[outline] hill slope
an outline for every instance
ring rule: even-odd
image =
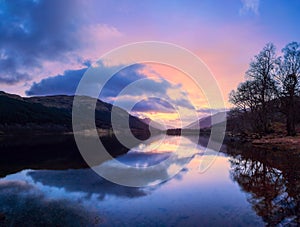
[[[196,129],[200,129],[211,128],[212,124],[212,118],[215,118],[215,125],[219,124],[227,120],[226,119],[227,112],[219,112],[213,115],[209,116],[199,119],[199,121],[194,122],[184,128],[185,129],[192,129],[192,130]]]
[[[72,132],[72,114],[73,96],[67,96],[63,95],[25,98],[12,94],[8,94],[4,92],[0,92],[0,129],[3,133],[36,131],[45,132],[54,132],[52,131],[68,132]],[[95,111],[95,122],[97,127],[101,129],[111,129],[111,110],[113,106],[98,99]],[[138,131],[148,131],[149,126],[136,117],[130,115],[124,110],[120,108],[116,108],[118,117],[125,120],[129,119],[129,123],[131,130]],[[85,108],[89,108],[95,100],[89,97],[83,97],[81,105]]]

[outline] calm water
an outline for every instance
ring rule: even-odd
[[[193,139],[181,138],[182,145],[180,153],[190,161],[179,174],[165,182],[155,186],[136,188],[121,186],[110,182],[98,176],[91,169],[39,170],[25,169],[16,173],[7,175],[0,179],[0,225],[14,226],[31,225],[90,226],[131,226],[135,225],[156,226],[179,226],[183,225],[192,226],[262,226],[266,224],[275,225],[296,222],[299,216],[299,194],[296,190],[293,195],[288,190],[290,182],[281,170],[269,166],[257,160],[239,155],[231,156],[212,151],[204,152],[205,148],[200,145],[195,146]],[[119,157],[118,160],[132,166],[149,166],[154,165],[168,158],[176,147],[180,137],[167,137],[162,144],[154,140],[147,144],[137,146],[124,155]],[[209,162],[216,156],[216,158],[211,166],[204,172],[199,172],[199,164]],[[111,161],[107,161],[101,165],[109,165]],[[224,152],[229,148],[223,147]],[[152,178],[149,184],[154,183]]]

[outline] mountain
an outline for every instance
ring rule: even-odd
[[[204,129],[211,128],[212,124],[212,118],[216,119],[215,120],[215,125],[219,124],[225,121],[226,121],[227,112],[226,111],[224,112],[219,112],[213,115],[212,115],[199,119],[199,121],[194,122],[185,127],[184,129],[190,129],[194,130],[199,129]]]
[[[210,134],[213,125],[214,127],[223,130],[224,124],[225,123],[226,125],[227,117],[227,111],[223,112],[219,112],[213,115],[208,116],[200,119],[199,120],[188,125],[183,128],[176,128],[168,129],[167,132],[168,135],[180,135],[184,132],[185,135],[192,134],[198,134],[200,129],[200,133],[206,134]],[[212,124],[212,119],[214,119],[214,124]]]
[[[152,120],[153,119],[148,118],[144,118],[140,120],[142,121],[148,125],[156,129],[164,131],[165,130],[169,128],[173,128],[172,127],[167,125],[165,127],[164,125]]]
[[[0,92],[0,132],[7,134],[7,133],[30,132],[72,132],[72,109],[74,96],[61,95],[36,97],[25,98],[17,95]],[[111,130],[111,111],[113,106],[98,99],[97,102],[95,112],[95,122],[98,129]],[[116,114],[119,122],[124,122],[129,120],[129,123],[131,131],[142,134],[144,133],[148,134],[149,126],[138,118],[131,115],[121,108],[116,107]],[[80,105],[84,108],[90,108],[95,99],[88,97],[80,97]],[[119,127],[123,127],[121,123]]]
[[[28,128],[35,126],[40,129],[42,125],[47,126],[48,128],[52,126],[53,129],[67,131],[71,129],[71,122],[70,113],[64,109],[53,108],[47,107],[41,104],[37,103],[32,103],[26,100],[19,96],[8,94],[1,92],[0,95],[0,127],[1,131],[7,131],[13,128],[17,129]]]

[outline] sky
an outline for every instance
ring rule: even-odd
[[[86,70],[103,55],[114,48],[134,42],[151,41],[167,42],[178,45],[190,51],[200,58],[207,66],[214,76],[224,97],[226,107],[230,107],[228,100],[228,93],[244,80],[244,75],[253,56],[261,50],[266,43],[272,42],[276,45],[279,55],[281,50],[288,42],[299,41],[300,33],[298,22],[300,18],[300,0],[228,0],[176,1],[90,0],[0,0],[0,90],[25,96],[60,94],[72,95]],[[200,117],[210,113],[211,107],[202,92],[197,89],[184,73],[171,67],[157,64],[146,63],[133,65],[116,74],[114,79],[107,85],[100,98],[105,101],[113,103],[117,98],[125,102],[137,102],[136,107],[132,111],[139,116],[165,121],[169,124],[176,124],[178,117],[175,108],[181,108],[186,114],[184,124],[188,123],[191,110],[196,111]],[[149,84],[143,89],[138,89],[140,93],[118,95],[121,90],[136,80],[146,78]],[[170,97],[174,101],[173,106],[165,102],[163,97]]]

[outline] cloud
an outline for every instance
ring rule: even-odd
[[[173,113],[176,111],[174,107],[169,103],[159,98],[148,98],[144,100],[142,100],[135,105],[132,110],[134,112],[156,112],[169,113]]]
[[[146,196],[148,193],[141,188],[128,187],[116,184],[105,179],[96,174],[92,169],[81,169],[77,170],[60,171],[58,170],[54,171],[48,170],[32,171],[28,173],[28,176],[32,177],[35,182],[40,182],[44,185],[47,185],[60,188],[64,188],[68,192],[79,192],[86,193],[88,197],[88,195],[96,194],[98,198],[104,198],[108,195],[112,195],[120,197],[131,198]],[[64,182],[60,180],[62,176],[67,178]],[[82,184],[77,184],[79,180]]]
[[[53,76],[43,79],[39,82],[34,82],[30,88],[25,93],[30,96],[37,95],[59,95],[63,94],[68,95],[74,95],[77,87],[81,79],[88,68],[91,62],[86,62],[86,67],[79,69],[71,70],[67,70],[62,74],[57,75]],[[100,94],[99,98],[104,100],[111,99],[115,97],[121,92],[123,88],[132,83],[140,79],[145,78],[145,75],[139,74],[137,71],[144,66],[137,64],[131,66],[126,68],[126,71],[121,71],[116,74],[109,79],[103,88]],[[100,70],[105,70],[109,68],[112,72],[116,66],[106,66],[100,62],[98,67],[102,69]],[[88,85],[93,87],[93,84]]]
[[[26,94],[30,96],[39,95],[58,95],[62,94],[69,95],[74,95],[77,87],[83,75],[87,69],[87,68],[88,67],[76,70],[69,70],[65,71],[62,75],[59,75],[43,79],[39,82],[38,83],[34,82],[30,88],[30,89],[26,91]]]
[[[14,84],[20,81],[25,81],[31,78],[30,77],[26,72],[21,72],[17,69],[18,65],[18,59],[15,59],[18,57],[14,57],[8,56],[6,52],[2,50],[0,57],[0,70],[1,68],[0,75],[0,83],[13,84]]]
[[[102,41],[107,41],[111,39],[118,38],[120,38],[124,36],[117,28],[111,25],[105,24],[93,24],[95,25],[91,25],[83,27],[79,35],[83,35],[82,34],[86,37],[84,38],[91,38],[90,42],[94,41],[96,40],[97,42]]]
[[[111,77],[104,86],[104,87],[101,92],[99,97],[103,99],[111,98],[109,99],[111,99],[115,97],[127,86],[132,83],[141,79],[145,78],[145,75],[139,73],[139,70],[144,67],[142,64],[134,64],[120,71]],[[110,68],[115,66],[109,66],[101,65],[103,66],[99,66],[104,69],[105,68],[109,67]],[[137,91],[131,91],[136,94],[134,95],[139,95],[140,93],[135,92]]]
[[[178,106],[184,107],[190,109],[194,108],[190,101],[186,98],[187,94],[183,92],[180,85],[175,85],[161,78],[160,79],[148,78],[143,72],[144,64],[136,64],[125,68],[111,77],[104,86],[99,96],[100,99],[111,103],[118,102],[118,105],[124,108],[128,106],[135,106],[133,111],[137,112],[141,111],[146,112],[155,111],[166,112],[174,112],[174,108]],[[85,67],[77,70],[67,70],[62,74],[44,79],[37,83],[33,83],[29,90],[25,93],[30,96],[39,95],[59,95],[63,94],[70,95],[74,95],[77,87],[83,75],[89,67]],[[101,70],[110,70],[117,66],[106,66],[103,64],[99,63],[100,67],[100,77],[101,75]],[[121,91],[129,85],[133,85],[133,88],[124,93],[120,94]],[[93,89],[95,85],[94,81],[89,85],[89,89]],[[143,83],[136,84],[134,83],[142,79],[143,79]]]
[[[260,0],[241,0],[243,5],[239,12],[240,14],[244,14],[250,11],[257,15],[259,14],[259,8]]]
[[[49,196],[45,193],[37,186],[26,181],[14,180],[5,180],[1,179],[0,184],[0,213],[5,215],[5,220],[1,222],[1,226],[12,223],[17,226],[21,226],[25,223],[29,226],[42,226],[77,225],[80,223],[85,226],[92,226],[92,222],[98,214],[94,209],[87,209],[85,205],[81,203],[79,199],[75,201],[66,197],[64,198]]]
[[[79,15],[79,0],[70,0],[62,1],[58,0],[44,1],[17,1],[11,0],[9,1],[0,1],[0,65],[1,69],[0,76],[0,83],[13,84],[23,81],[27,81],[31,79],[31,73],[36,69],[42,67],[42,61],[47,60],[53,61],[55,60],[66,61],[66,55],[76,49],[80,46],[80,40],[74,35],[77,30],[77,27],[81,18]]]

